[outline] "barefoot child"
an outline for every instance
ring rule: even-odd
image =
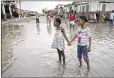
[[[52,43],[52,48],[57,49],[59,58],[59,63],[61,63],[61,57],[63,57],[63,64],[65,64],[65,57],[64,50],[65,48],[64,37],[69,44],[69,41],[66,35],[64,28],[63,28],[60,26],[61,22],[60,18],[55,18],[54,23],[55,28],[56,26],[56,32],[54,38],[53,45]]]
[[[80,68],[82,65],[82,54],[84,59],[84,60],[87,64],[87,68],[89,71],[90,67],[89,64],[88,51],[92,50],[91,49],[91,41],[90,32],[89,28],[85,26],[85,22],[87,22],[87,20],[85,16],[80,16],[78,19],[78,25],[82,27],[79,27],[78,31],[74,37],[70,42],[69,44],[70,46],[72,42],[77,38],[78,38],[77,52],[78,57],[80,64]],[[89,41],[89,46],[87,46],[88,44]],[[88,47],[88,48],[87,49],[87,47]]]

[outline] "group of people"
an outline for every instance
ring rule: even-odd
[[[105,22],[110,21],[110,25],[113,26],[114,26],[114,9],[109,15],[108,17],[108,13],[105,13],[101,15],[101,22],[103,23],[107,23]],[[100,16],[98,13],[91,13],[90,16],[90,21],[93,20],[96,22],[99,22]]]
[[[102,22],[105,23],[108,21],[110,21],[110,26],[114,26],[114,9],[110,14],[109,19],[107,18],[107,14],[106,13],[102,15]]]
[[[62,20],[60,21],[65,21],[65,23],[68,22],[70,22],[70,28],[72,25],[74,29],[74,24],[77,23],[78,19],[77,21],[78,17],[78,13],[75,12],[77,11],[73,11],[73,10],[68,13],[64,12],[64,10],[60,10],[60,12],[58,13],[56,17],[58,17]],[[101,17],[101,21],[104,23],[107,23],[105,22],[110,21],[110,25],[113,26],[114,24],[114,9],[110,14],[110,16],[108,20],[107,15],[105,12]],[[88,19],[87,17],[88,21],[88,22],[93,23],[91,22],[99,23],[100,19],[100,13],[98,12],[94,13],[90,13]],[[52,15],[54,14],[50,11],[48,11],[46,14],[47,23],[51,24],[49,23],[51,23],[51,19],[54,18],[52,17],[56,15]],[[36,22],[37,21],[40,19],[36,18]],[[67,20],[67,21],[66,22],[66,20]]]
[[[89,22],[91,23],[96,22],[94,23],[99,23],[99,16],[100,16],[98,12],[96,13],[90,13],[89,16]]]
[[[68,18],[70,22],[70,28],[72,25],[74,29],[74,25],[76,21],[76,17],[77,19],[75,12],[73,11],[71,11]],[[52,12],[50,10],[46,15],[47,23],[51,23],[51,19],[53,16]],[[65,21],[65,15],[66,15],[68,14],[64,14],[64,16],[61,11],[60,15],[57,16],[63,21],[64,19]],[[66,17],[67,20],[67,16]]]
[[[88,21],[88,22],[93,23],[93,22],[98,23],[100,22],[107,23],[105,22],[110,21],[110,25],[114,25],[113,22],[114,17],[113,19],[114,13],[114,9],[109,15],[108,17],[108,13],[105,13],[101,15],[100,12],[97,11],[97,12],[92,13],[92,12],[88,14],[88,19],[87,17]],[[64,12],[64,10],[60,10],[60,12],[58,14],[59,17],[64,19],[60,19],[63,20],[69,19],[70,23],[70,26],[73,25],[73,27],[75,22],[76,24],[78,16],[80,14],[76,13],[77,12],[72,10],[69,12]],[[74,22],[73,23],[73,21],[74,21]]]
[[[87,68],[89,71],[90,67],[89,63],[88,52],[92,51],[91,50],[91,39],[90,30],[89,28],[85,26],[85,24],[87,21],[86,17],[85,16],[81,16],[78,18],[78,22],[77,22],[80,27],[78,29],[77,33],[75,34],[73,39],[69,40],[66,35],[65,30],[62,26],[61,28],[61,19],[59,18],[55,18],[54,20],[54,24],[56,32],[55,33],[53,42],[51,47],[54,49],[57,49],[59,59],[59,63],[60,63],[62,62],[62,58],[63,58],[63,65],[67,64],[66,63],[65,59],[65,55],[64,51],[65,49],[65,45],[64,38],[65,38],[68,44],[68,46],[71,46],[72,42],[77,38],[78,39],[77,48],[77,56],[79,60],[80,65],[78,66],[81,67],[82,65],[82,55],[87,65]],[[72,21],[74,21],[73,18]],[[73,16],[72,14],[71,17]],[[89,46],[88,44],[89,42]]]
[[[66,64],[65,59],[65,55],[64,51],[65,49],[65,45],[64,38],[65,38],[68,44],[68,46],[71,46],[72,42],[77,38],[78,39],[77,46],[77,56],[79,60],[79,65],[80,63],[79,67],[83,66],[82,65],[82,55],[84,59],[84,61],[85,61],[87,65],[87,69],[89,70],[90,68],[89,61],[88,52],[92,51],[91,50],[91,36],[90,29],[86,26],[85,25],[86,22],[88,21],[86,17],[84,16],[79,16],[77,19],[75,12],[71,11],[69,15],[70,25],[71,26],[75,27],[74,26],[74,24],[76,21],[78,25],[79,25],[77,33],[75,34],[73,39],[69,40],[66,35],[65,30],[65,29],[61,27],[61,23],[62,21],[61,17],[63,16],[58,17],[60,18],[55,18],[54,21],[55,30],[56,30],[54,37],[53,43],[51,47],[54,49],[57,49],[59,59],[59,63],[61,63],[62,62],[62,58],[63,58],[63,65],[65,65]],[[112,26],[114,23],[114,11],[112,11],[112,13],[110,15],[110,22]],[[94,19],[95,17],[96,22],[99,22],[99,15],[100,14],[95,14],[93,18],[91,19]],[[49,18],[52,17],[52,14],[50,13],[48,14]],[[105,16],[104,16],[105,18],[107,17]],[[96,15],[96,18],[95,16]]]
[[[53,42],[51,48],[56,49],[57,49],[59,59],[59,63],[61,63],[62,62],[62,58],[63,58],[63,65],[67,64],[66,63],[65,59],[65,55],[64,51],[65,49],[65,45],[64,38],[65,38],[68,44],[68,46],[71,46],[73,41],[75,41],[76,37],[77,39],[77,57],[79,60],[79,67],[83,66],[82,65],[82,55],[84,59],[84,61],[85,61],[87,65],[87,69],[89,70],[90,68],[89,61],[88,52],[92,51],[91,50],[91,36],[90,29],[84,24],[88,21],[86,17],[85,16],[81,16],[77,17],[75,12],[71,11],[69,15],[70,25],[71,26],[75,27],[74,26],[74,23],[77,22],[78,26],[79,24],[78,30],[77,32],[71,40],[68,39],[66,35],[65,30],[63,27],[61,27],[62,20],[61,17],[54,18],[54,24],[53,22],[56,31],[55,33]],[[50,23],[51,23],[51,19],[53,16],[53,15],[51,11],[49,11],[46,16],[47,22]],[[112,11],[112,13],[110,15],[110,25],[114,25],[114,11]],[[96,14],[97,17],[95,17],[97,19],[96,22],[99,22],[99,15]],[[92,12],[90,16],[91,18],[89,19],[94,19],[94,16],[93,18],[92,16]],[[38,20],[35,22],[39,23],[39,18],[35,19]],[[103,17],[106,18],[106,16]]]
[[[55,28],[56,31],[54,37],[53,42],[51,48],[53,49],[57,49],[59,59],[59,63],[61,63],[63,58],[63,66],[66,64],[65,58],[65,54],[64,52],[65,48],[65,44],[64,39],[65,38],[68,44],[68,46],[71,46],[73,41],[77,38],[78,39],[77,50],[77,56],[79,60],[80,65],[78,66],[81,67],[82,65],[82,55],[87,65],[87,68],[89,71],[90,67],[89,63],[88,52],[92,51],[91,50],[91,41],[90,30],[89,28],[85,26],[85,24],[87,21],[86,17],[84,16],[79,16],[81,17],[77,18],[77,22],[80,27],[78,29],[77,33],[75,34],[73,39],[69,40],[66,35],[65,30],[61,25],[62,21],[61,17],[54,18],[54,20],[53,24]],[[72,11],[71,10],[69,17],[70,22],[70,26],[72,25],[74,28],[74,24],[76,20],[75,17],[75,13]],[[46,18],[49,24],[50,22],[51,24],[51,19],[53,16],[51,11],[46,14]],[[89,46],[88,44],[89,42]]]

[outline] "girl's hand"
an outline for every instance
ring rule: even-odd
[[[92,51],[90,50],[92,49],[88,48],[88,52]]]
[[[70,43],[69,41],[68,46],[71,46],[71,42]]]

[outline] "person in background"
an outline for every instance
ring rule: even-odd
[[[113,10],[110,15],[110,25],[113,26],[114,26],[114,10]]]
[[[36,14],[36,23],[39,23],[39,16],[40,15]]]
[[[94,17],[93,13],[90,13],[90,23],[93,22]]]
[[[47,20],[49,24],[51,23],[52,13],[50,10],[47,15],[48,16],[47,19],[49,20]]]
[[[97,23],[96,13],[94,13],[94,22]]]
[[[74,14],[73,9],[70,14],[70,18],[69,16],[70,20],[70,28],[72,25],[74,30],[75,17],[75,12]]]
[[[99,23],[99,13],[97,11],[96,16],[97,23]]]
[[[102,18],[103,16],[103,22],[106,23],[106,14],[103,14]]]

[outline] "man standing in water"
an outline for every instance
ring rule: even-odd
[[[98,24],[99,22],[99,14],[101,13],[97,12],[96,15],[96,19]]]
[[[39,16],[40,15],[36,14],[36,23],[39,23]]]
[[[113,26],[114,26],[114,10],[113,10],[110,15],[110,25]]]

